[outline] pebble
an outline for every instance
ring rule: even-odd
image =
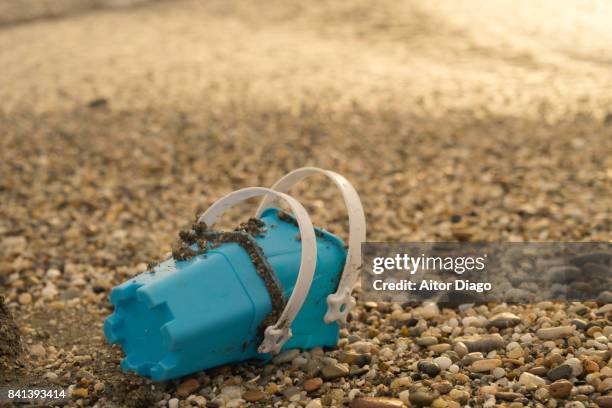
[[[601,383],[597,388],[597,391],[601,393],[605,393],[611,390],[612,390],[612,377],[611,377],[604,379]]]
[[[267,394],[259,390],[247,390],[242,396],[243,399],[248,402],[255,402],[260,401],[266,398]]]
[[[444,343],[440,343],[442,344],[439,344],[428,346],[428,350],[436,354],[439,354],[448,351],[452,348],[450,344]]]
[[[173,398],[168,401],[168,408],[179,408],[179,400],[177,398]]]
[[[244,406],[244,402],[246,402],[242,399],[233,399],[225,404],[225,408],[241,408]]]
[[[241,387],[240,386],[232,385],[227,385],[229,386],[225,386],[221,389],[221,393],[231,399],[237,399],[241,398],[243,392]]]
[[[527,372],[525,372],[520,375],[519,379],[519,383],[524,385],[528,385],[543,386],[546,384],[546,381],[542,378],[538,376],[531,374]]]
[[[573,370],[571,366],[567,364],[562,364],[548,371],[547,376],[551,381],[555,381],[561,379],[567,379],[571,378]]]
[[[310,360],[304,356],[300,355],[292,360],[291,362],[292,366],[293,366],[298,369],[303,369],[307,367]]]
[[[439,365],[440,370],[445,371],[452,365],[452,360],[447,357],[444,356],[436,358],[432,361],[435,363]]]
[[[588,395],[593,393],[594,391],[595,393],[595,388],[591,385],[587,385],[580,385],[576,387],[577,389],[577,393],[579,394],[583,394]]]
[[[350,404],[350,408],[404,408],[404,403],[399,399],[383,397],[360,397],[352,400]]]
[[[409,397],[410,393],[409,390],[404,390],[398,394],[399,399],[406,405],[410,405],[410,402]]]
[[[300,354],[300,350],[298,349],[291,349],[284,351],[274,357],[272,360],[273,363],[278,365],[281,364],[289,363],[290,362]]]
[[[306,380],[303,384],[303,387],[305,391],[310,392],[314,391],[318,389],[322,386],[323,382],[322,378],[317,377]]]
[[[193,393],[197,390],[199,386],[199,382],[195,379],[191,378],[186,380],[181,383],[177,389],[177,395],[181,397],[186,397]]]
[[[409,387],[412,383],[412,378],[408,376],[404,376],[404,377],[397,378],[392,381],[390,385],[391,390],[392,389],[397,389]]]
[[[612,408],[612,395],[609,395],[605,396],[601,396],[596,399],[596,403],[598,404],[600,408]]]
[[[353,351],[347,351],[340,353],[338,358],[340,362],[346,363],[352,365],[363,366],[371,363],[371,355],[366,353],[357,353]]]
[[[463,357],[461,361],[463,365],[468,366],[475,362],[475,361],[482,360],[484,357],[482,353],[478,352],[474,352],[468,354]]]
[[[442,381],[442,382],[431,384],[431,388],[443,395],[449,393],[453,388],[452,384],[450,382],[446,381]]]
[[[428,361],[420,361],[417,365],[418,370],[430,376],[430,377],[434,377],[438,375],[441,371],[440,367],[437,363]]]
[[[547,340],[554,340],[571,336],[575,332],[575,328],[572,326],[557,326],[559,327],[542,328],[537,330],[536,334],[540,339]]]
[[[286,399],[290,401],[295,402],[299,401],[301,396],[300,394],[301,390],[297,387],[288,387],[283,391],[283,395]]]
[[[570,394],[573,387],[572,383],[567,380],[559,380],[554,382],[549,386],[548,390],[550,394],[553,398],[563,399],[567,398]]]
[[[30,353],[33,357],[40,358],[44,358],[46,355],[46,349],[40,344],[36,344],[30,347]]]
[[[594,373],[599,371],[599,366],[595,361],[586,359],[583,363],[583,366],[584,370],[588,373]]]
[[[498,334],[492,334],[488,335],[478,335],[462,337],[455,339],[456,341],[464,343],[470,352],[490,352],[490,351],[503,348],[505,346],[505,342],[502,336]]]
[[[323,379],[327,380],[331,380],[347,376],[349,373],[349,368],[346,364],[338,363],[339,364],[328,365],[324,367],[321,372]]]
[[[572,278],[580,274],[580,269],[573,266],[555,266],[548,269],[547,273],[551,282],[558,283],[566,284],[572,281]]]
[[[529,369],[528,373],[538,376],[542,376],[546,375],[549,370],[544,366],[536,366]]]
[[[453,378],[459,383],[461,383],[465,384],[469,382],[470,378],[466,375],[462,373],[458,372],[460,373],[454,374]]]
[[[412,405],[419,406],[427,406],[431,405],[434,400],[439,397],[439,393],[433,389],[423,387],[418,389],[414,391],[410,391],[409,400]]]
[[[581,375],[583,371],[583,367],[582,363],[579,359],[575,358],[570,358],[566,360],[564,364],[566,364],[572,367],[572,376],[576,377]]]
[[[438,398],[434,400],[431,405],[432,408],[445,408],[447,407],[447,403],[444,399],[440,398]]]
[[[587,329],[588,325],[588,324],[585,320],[576,318],[570,321],[571,325],[576,326],[577,329],[579,330],[583,330]]]
[[[478,389],[478,393],[481,395],[494,395],[498,390],[497,385],[484,385],[486,386],[482,386]]]
[[[350,344],[354,343],[358,341],[361,341],[362,339],[359,335],[355,334],[349,334],[347,338],[349,343]]]
[[[88,389],[86,388],[78,387],[80,388],[74,388],[72,391],[72,395],[73,397],[84,398],[88,397],[89,393]]]
[[[47,279],[54,280],[61,276],[61,271],[57,270],[59,269],[50,268],[52,269],[48,269],[45,275]]]
[[[469,351],[465,343],[464,343],[460,341],[456,342],[454,346],[454,350],[460,358],[464,357],[465,355],[469,353]]]
[[[430,336],[422,336],[424,337],[420,337],[415,340],[418,345],[423,346],[429,346],[433,345],[438,344],[438,341],[436,337]]]
[[[31,294],[27,293],[23,293],[18,296],[18,302],[22,305],[28,305],[32,302],[32,298]]]
[[[518,346],[509,351],[506,355],[508,358],[517,359],[524,356],[524,351],[522,347]]]
[[[501,366],[502,362],[501,360],[497,359],[484,359],[474,362],[471,366],[471,370],[475,372],[485,372],[490,371],[497,367]]]
[[[513,392],[502,391],[500,392],[496,392],[495,395],[496,398],[501,400],[508,401],[513,401],[515,400],[523,397],[523,395],[519,393]]]
[[[490,318],[488,324],[491,326],[496,327],[501,329],[506,328],[513,327],[517,325],[521,322],[521,318],[515,314],[507,312],[503,312],[496,315]]]
[[[307,404],[305,408],[322,408],[321,400],[319,399],[315,399],[313,400],[312,400]]]
[[[454,389],[449,392],[449,396],[451,399],[456,401],[462,404],[465,404],[468,400],[470,396],[470,395],[467,391],[456,389]]]
[[[278,391],[278,385],[275,383],[268,383],[265,388],[265,392],[270,395],[273,395],[277,393]]]
[[[606,314],[610,312],[612,312],[612,303],[607,303],[609,304],[604,305],[598,309],[597,309],[596,313],[599,314]]]
[[[431,319],[435,317],[440,315],[440,311],[436,303],[432,302],[427,302],[421,307],[416,308],[413,313],[416,317],[420,317],[424,319]]]
[[[462,319],[462,325],[465,327],[481,327],[487,324],[488,323],[487,319],[481,316],[479,317],[473,316],[469,316]]]
[[[48,372],[44,375],[43,379],[44,378],[48,381],[55,384],[58,381],[59,377],[55,372]]]
[[[497,380],[506,376],[506,370],[500,367],[497,367],[493,369],[492,374]]]
[[[8,254],[18,254],[22,253],[26,250],[27,246],[27,241],[25,237],[19,236],[14,236],[12,237],[6,237],[2,239],[1,244],[4,250]]]
[[[563,408],[585,408],[584,404],[582,402],[578,401],[572,401],[565,404]]]
[[[52,283],[48,283],[41,291],[41,295],[45,300],[49,300],[54,298],[58,293],[57,288]]]
[[[363,353],[371,353],[372,349],[375,347],[372,343],[365,341],[358,341],[351,344],[350,345],[351,349],[358,352]]]
[[[67,289],[62,292],[61,297],[64,300],[70,300],[79,298],[82,292],[78,289],[72,287]]]
[[[545,402],[549,400],[550,399],[550,395],[548,390],[547,389],[542,387],[543,388],[538,388],[534,393],[534,398],[538,401]]]

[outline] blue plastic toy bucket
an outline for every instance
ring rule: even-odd
[[[116,310],[105,321],[104,332],[109,342],[120,344],[125,353],[121,368],[158,380],[172,379],[215,366],[252,359],[266,359],[283,349],[297,348],[306,349],[317,346],[332,347],[337,344],[339,325],[354,302],[350,294],[354,281],[345,284],[359,272],[347,273],[347,269],[356,265],[354,248],[348,254],[341,239],[322,229],[314,229],[306,212],[298,201],[281,192],[306,175],[325,170],[306,168],[290,173],[270,189],[258,187],[239,190],[217,201],[200,218],[198,241],[191,244],[191,256],[169,259],[114,288],[109,297]],[[258,231],[219,233],[207,230],[225,210],[241,201],[259,195],[266,195],[258,213]],[[293,216],[269,205],[279,198],[285,200],[291,208]],[[357,235],[352,222],[349,241]]]

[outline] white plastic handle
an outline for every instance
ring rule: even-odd
[[[284,200],[290,207],[297,221],[300,233],[302,249],[300,267],[295,286],[289,299],[276,324],[266,327],[264,334],[264,338],[258,349],[258,353],[278,353],[286,341],[290,339],[292,335],[290,328],[293,321],[300,310],[308,293],[313,278],[316,265],[317,254],[315,234],[313,226],[307,212],[299,202],[287,194],[262,187],[253,187],[237,190],[221,198],[214,203],[199,217],[198,221],[203,222],[210,228],[224,212],[238,203],[251,198],[264,195]]]
[[[336,292],[327,297],[328,309],[324,319],[327,324],[335,321],[345,323],[349,311],[354,307],[356,303],[352,293],[353,288],[359,276],[361,265],[361,244],[366,240],[366,225],[364,211],[359,197],[355,189],[345,177],[335,172],[314,167],[303,167],[295,170],[285,175],[270,188],[277,192],[286,193],[294,185],[303,179],[313,174],[323,174],[332,180],[341,191],[347,210],[349,221],[348,253],[341,279]],[[276,195],[270,194],[265,196],[255,215],[260,216],[263,211],[272,206],[277,199]]]

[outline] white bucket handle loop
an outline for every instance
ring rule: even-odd
[[[366,225],[364,211],[358,194],[350,182],[343,176],[335,172],[314,167],[303,167],[290,172],[281,178],[270,188],[275,191],[286,193],[294,185],[303,179],[313,174],[323,174],[332,180],[341,191],[348,214],[349,224],[348,252],[341,279],[336,292],[327,297],[328,309],[324,319],[326,323],[334,322],[345,323],[348,313],[354,306],[356,302],[352,294],[353,288],[359,276],[361,265],[361,244],[366,240]],[[263,211],[272,206],[277,199],[276,195],[268,194],[263,199],[255,215],[260,216]]]
[[[212,226],[225,211],[242,201],[259,196],[273,196],[277,199],[282,199],[289,205],[297,221],[300,233],[302,249],[300,267],[294,288],[288,301],[277,322],[273,325],[267,327],[264,332],[264,338],[258,349],[258,353],[268,353],[277,354],[285,343],[291,338],[292,334],[290,329],[293,321],[300,310],[307,295],[312,282],[316,266],[317,252],[316,241],[314,229],[308,213],[298,201],[287,194],[262,187],[251,187],[234,191],[218,200],[214,203],[199,217],[198,222],[204,222],[208,227]]]

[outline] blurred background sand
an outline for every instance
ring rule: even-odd
[[[0,62],[3,67],[0,89],[3,110],[27,109],[39,112],[71,109],[97,97],[112,98],[112,106],[118,109],[136,109],[149,106],[175,107],[195,103],[222,104],[233,98],[294,108],[304,102],[324,106],[328,109],[345,109],[356,101],[370,109],[404,110],[427,115],[443,115],[449,111],[469,111],[476,115],[499,114],[547,120],[583,113],[602,119],[611,100],[612,29],[612,3],[601,1],[540,1],[434,1],[382,1],[373,6],[367,1],[305,3],[301,2],[195,1],[146,2],[130,0],[94,0],[83,2],[50,0],[31,2],[4,0],[0,4],[4,20],[15,22],[0,34]],[[39,17],[30,23],[18,25],[17,21]]]

